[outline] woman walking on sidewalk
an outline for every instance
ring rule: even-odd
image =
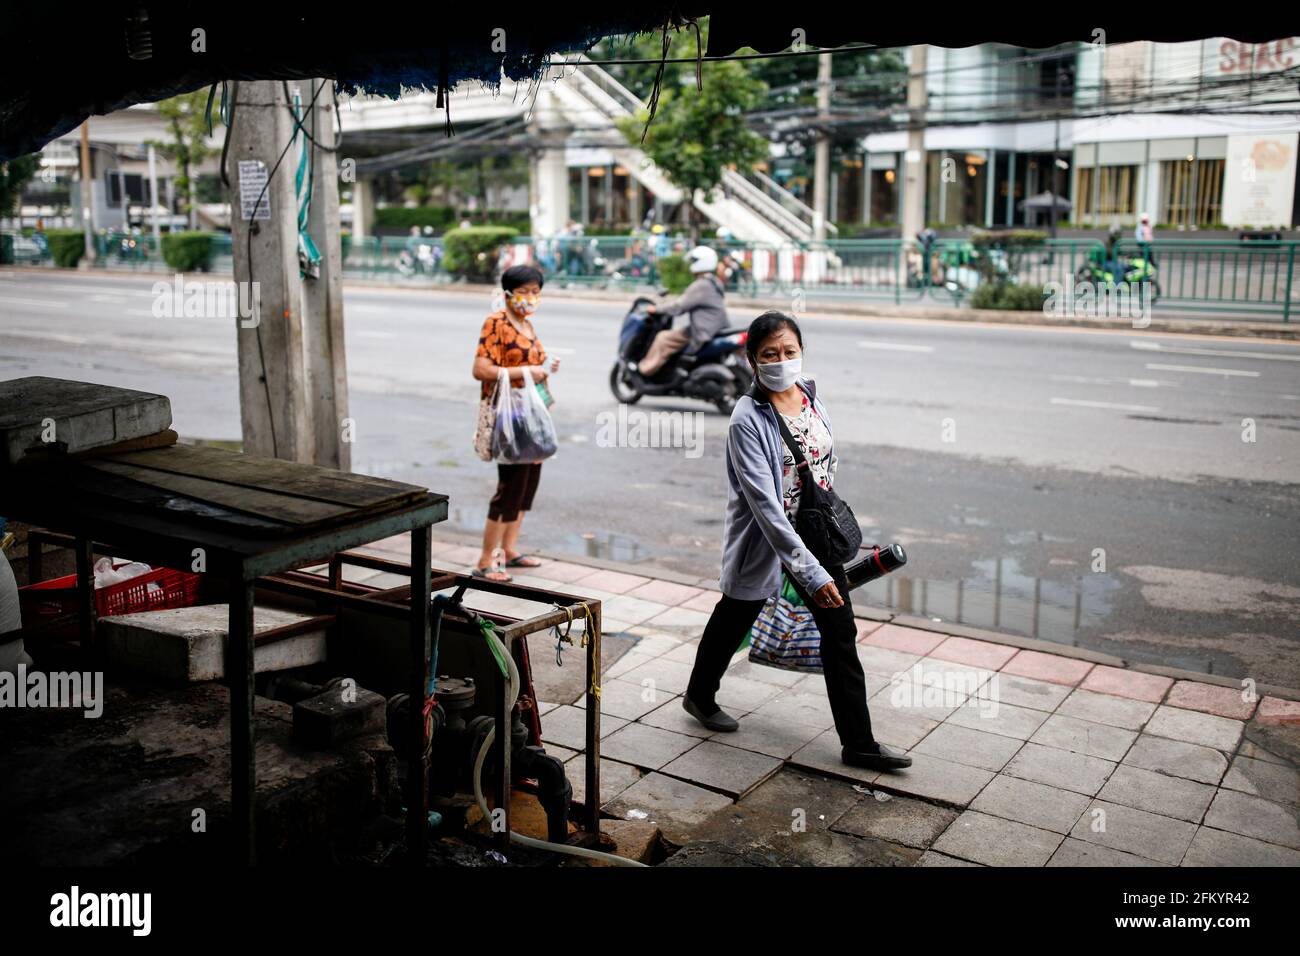
[[[546,382],[549,373],[558,371],[559,358],[552,358],[549,362],[529,317],[537,309],[544,278],[540,270],[530,264],[508,268],[502,275],[502,286],[505,293],[505,308],[488,316],[482,327],[473,368],[473,378],[482,382],[481,397],[489,397],[501,368],[508,369],[511,387],[521,387],[525,380],[523,370],[527,368],[535,384]],[[537,567],[542,564],[537,558],[524,555],[516,548],[523,514],[531,508],[540,477],[541,462],[524,464],[498,463],[498,484],[489,505],[481,553],[471,576],[506,582],[513,579],[502,567]]]
[[[793,528],[803,477],[783,440],[776,416],[781,415],[807,461],[808,470],[821,487],[830,488],[836,464],[830,422],[814,382],[801,376],[803,341],[797,321],[782,312],[768,311],[756,318],[749,328],[745,346],[756,377],[753,391],[738,400],[729,424],[726,457],[729,490],[725,519],[721,595],[703,632],[683,704],[687,712],[713,731],[735,731],[740,724],[716,705],[715,696],[726,668],[769,597],[780,589],[782,568],[812,613],[820,635],[825,682],[836,729],[841,743],[843,763],[884,771],[909,766],[913,761],[902,752],[877,742],[872,733],[863,668],[856,652],[857,631],[842,564],[824,568],[809,552]]]

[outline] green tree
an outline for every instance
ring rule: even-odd
[[[466,198],[473,195],[478,201],[477,219],[486,223],[488,210],[500,206],[501,191],[528,184],[529,175],[528,161],[526,156],[516,152],[509,154],[490,153],[471,158],[431,160],[421,173],[418,195],[408,192],[408,196],[420,204],[441,201],[462,210]]]
[[[769,143],[746,127],[745,114],[761,102],[767,88],[737,62],[712,62],[704,75],[702,92],[691,87],[663,90],[656,116],[647,128],[648,110],[616,122],[629,142],[640,147],[678,188],[683,189],[690,214],[691,241],[697,241],[699,233],[698,214],[690,200],[698,189],[711,202],[726,167],[749,168],[768,157]]]
[[[172,139],[167,142],[152,140],[146,142],[180,169],[180,175],[174,178],[175,185],[183,198],[183,210],[189,215],[191,228],[195,227],[195,207],[197,203],[195,167],[212,152],[206,142],[210,121],[205,112],[208,96],[208,89],[200,89],[161,101],[157,105],[160,116],[166,121]],[[214,103],[212,122],[218,122]]]
[[[660,30],[648,33],[607,37],[594,46],[588,55],[592,60],[658,60],[663,58],[663,35]],[[642,101],[647,101],[652,94],[655,79],[659,68],[657,63],[635,64],[615,64],[604,68]],[[667,58],[694,58],[697,54],[697,37],[694,29],[687,27],[668,31],[669,48]],[[693,86],[695,81],[694,65],[683,63],[665,63],[662,81],[662,90],[672,90],[688,83]],[[707,48],[708,32],[708,17],[699,19],[700,27],[699,53]]]
[[[34,177],[39,168],[40,152],[14,158],[0,165],[0,217],[8,217],[14,215],[26,186]]]

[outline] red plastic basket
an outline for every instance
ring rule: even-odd
[[[152,610],[192,606],[198,601],[201,575],[164,568],[157,568],[122,582],[97,588],[95,592],[97,615],[103,617]],[[72,574],[19,588],[23,627],[63,631],[74,631],[78,611],[76,575]],[[149,589],[150,582],[159,585],[154,591]]]

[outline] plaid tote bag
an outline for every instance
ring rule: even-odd
[[[820,653],[820,636],[810,609],[801,601],[787,577],[783,573],[781,593],[769,597],[750,631],[750,647],[748,659],[753,663],[796,671],[821,673],[823,669]]]

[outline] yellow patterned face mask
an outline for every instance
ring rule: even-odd
[[[525,315],[530,315],[536,311],[539,299],[539,295],[531,295],[520,293],[514,293],[509,296],[508,301],[510,307],[516,314]]]

